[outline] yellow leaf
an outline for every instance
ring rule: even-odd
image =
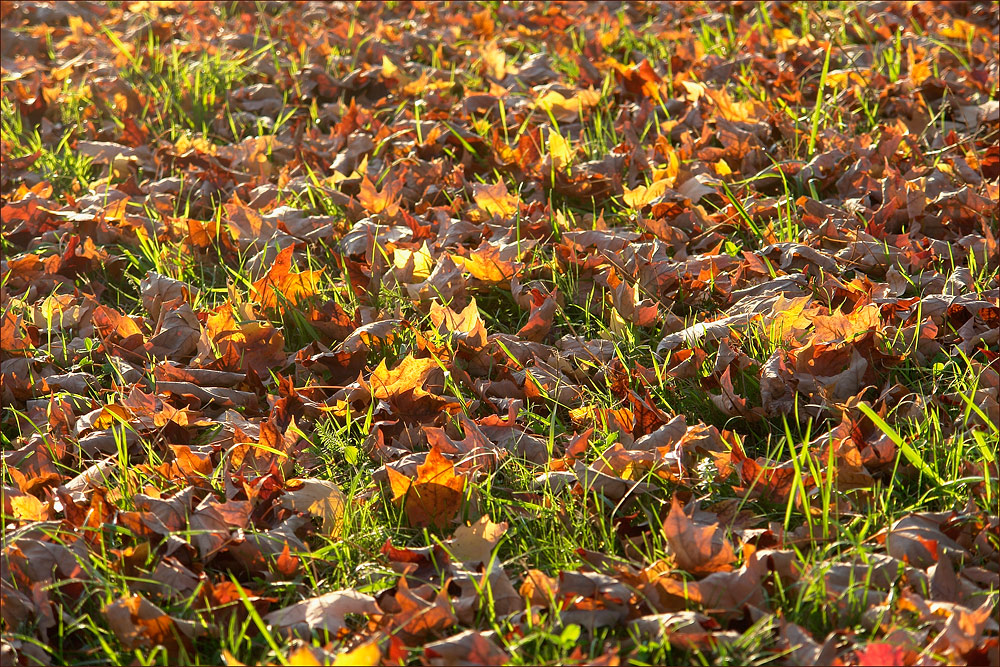
[[[568,98],[556,91],[550,90],[536,100],[536,106],[543,111],[552,113],[559,121],[578,119],[582,109],[594,107],[600,101],[600,92],[591,88],[578,91],[572,96]]]
[[[412,390],[414,397],[429,394],[422,388],[434,371],[440,368],[435,359],[425,358],[416,359],[411,355],[405,358],[394,368],[389,370],[383,358],[378,367],[372,372],[367,384],[374,399],[388,400],[392,396]]]
[[[46,521],[49,517],[51,507],[34,496],[27,494],[7,498],[12,510],[14,518],[20,521]]]
[[[337,655],[333,662],[331,667],[347,667],[351,666],[360,667],[373,667],[379,664],[382,657],[382,653],[376,641],[359,646],[350,651]]]
[[[663,195],[668,188],[668,181],[665,179],[656,181],[649,186],[638,186],[633,190],[625,189],[623,199],[627,205],[637,210],[642,208],[654,200]]]
[[[464,270],[469,272],[476,279],[489,283],[503,283],[510,280],[517,271],[513,263],[500,258],[499,250],[492,246],[478,249],[468,256],[450,255],[453,261]]]
[[[301,646],[288,655],[287,665],[298,667],[319,667],[325,663],[319,660],[307,646]]]
[[[556,169],[562,171],[571,162],[574,152],[569,142],[556,132],[549,133],[548,145],[549,151],[554,165]]]
[[[382,76],[389,78],[394,77],[399,70],[397,66],[392,63],[386,55],[382,55]]]
[[[951,26],[945,26],[940,31],[941,35],[950,39],[955,39],[965,41],[975,36],[976,32],[976,26],[970,23],[960,19],[955,19]]]
[[[238,660],[226,649],[224,649],[223,654],[224,664],[230,667],[246,667],[245,663],[243,663]]]
[[[675,151],[667,147],[669,151],[667,154],[667,165],[663,168],[653,168],[653,178],[654,182],[663,181],[667,182],[668,187],[673,187],[676,182],[679,171],[680,164],[678,155]]]
[[[487,74],[497,80],[501,80],[505,77],[507,72],[506,61],[506,56],[503,50],[497,46],[496,41],[491,41],[483,47],[482,54],[483,66]]]
[[[500,217],[511,217],[518,211],[519,207],[518,197],[509,193],[503,181],[499,181],[493,185],[475,184],[473,188],[475,202],[482,209],[491,215],[496,215]]]
[[[811,327],[813,323],[813,318],[816,314],[816,307],[806,310],[806,306],[812,301],[812,297],[806,296],[787,299],[783,295],[779,295],[778,300],[772,307],[771,335],[786,341],[797,337]]]
[[[343,524],[344,511],[346,504],[346,497],[337,485],[331,481],[318,479],[289,480],[289,486],[299,484],[298,488],[285,493],[281,500],[281,506],[294,511],[312,514],[322,520],[322,530],[328,535],[334,535],[340,532]]]
[[[418,251],[413,251],[401,248],[395,248],[393,258],[394,266],[398,269],[405,270],[408,262],[413,261],[413,267],[412,275],[414,279],[422,280],[426,280],[429,276],[433,268],[434,263],[428,246],[426,241]]]
[[[786,28],[776,28],[772,33],[774,40],[777,44],[780,51],[784,51],[789,49],[798,43],[798,39],[792,31]]]

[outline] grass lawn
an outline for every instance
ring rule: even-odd
[[[0,3],[2,95],[0,417],[3,543],[0,558],[0,663],[24,665],[280,664],[993,665],[1000,663],[1000,542],[998,440],[1000,372],[1000,120],[997,3],[809,2],[553,3],[20,2]]]

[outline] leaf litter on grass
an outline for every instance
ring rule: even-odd
[[[2,654],[4,663],[451,664],[564,663],[997,664],[999,334],[997,216],[1000,164],[996,4],[980,3],[414,3],[352,4],[2,2],[2,421],[3,451]]]

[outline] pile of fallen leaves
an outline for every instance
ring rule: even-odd
[[[516,658],[519,634],[552,620],[604,642],[568,658],[615,665],[650,642],[713,655],[768,618],[772,659],[790,664],[996,664],[998,567],[998,200],[1000,196],[997,5],[985,3],[851,3],[837,9],[770,3],[378,4],[3,2],[2,327],[3,540],[1,585],[4,664],[51,663],[55,644],[63,659],[94,660],[89,624],[127,652],[163,646],[158,661],[189,661],[235,624],[294,664],[501,664]],[[576,570],[543,571],[500,557],[509,519],[483,509],[512,458],[532,472],[532,503],[583,495],[590,520],[608,525],[607,551],[579,550]],[[939,413],[942,442],[969,432],[992,457],[959,470],[967,504],[891,518],[858,556],[815,516],[839,522],[871,512],[872,489],[901,477],[913,485],[944,484],[899,424]],[[399,531],[374,557],[387,573],[365,589],[323,590],[312,548],[350,536],[345,525],[361,508],[398,519]],[[324,423],[356,428],[360,486],[327,478],[315,446]],[[204,95],[192,81],[167,83],[159,51],[206,66],[240,57],[242,75],[219,95]],[[836,622],[805,628],[773,601],[797,595],[823,595]],[[961,357],[977,380],[971,392],[933,390],[935,360]],[[706,29],[728,30],[742,48],[725,56],[705,49]],[[860,595],[863,614],[848,629],[836,612]],[[108,598],[94,582],[126,579],[129,595]],[[792,450],[772,459],[765,444],[788,433]],[[664,44],[664,58],[646,58],[635,39]]]

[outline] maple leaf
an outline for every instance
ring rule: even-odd
[[[574,154],[571,143],[556,132],[549,133],[548,144],[549,154],[556,170],[564,170],[572,161]]]
[[[599,92],[592,89],[577,90],[572,96],[567,97],[555,90],[550,90],[536,99],[535,103],[538,108],[546,112],[552,113],[560,122],[576,120],[583,109],[588,109],[597,105],[601,97]]]
[[[442,529],[448,525],[457,513],[461,505],[465,486],[465,478],[456,474],[454,465],[443,456],[436,445],[428,453],[424,463],[417,466],[417,475],[415,480],[400,474],[391,467],[387,467],[393,503],[403,507],[410,525],[417,527],[432,526]]]
[[[366,175],[362,180],[358,197],[363,207],[372,214],[382,214],[389,217],[395,216],[400,210],[399,204],[401,185],[397,183],[385,182],[380,192]]]
[[[346,627],[345,615],[350,614],[380,614],[381,610],[373,597],[354,590],[340,590],[304,600],[269,613],[263,619],[280,631],[309,634],[313,631],[320,630],[335,636]]]
[[[454,537],[446,542],[454,559],[461,562],[467,562],[489,564],[493,552],[508,528],[507,522],[495,523],[491,521],[489,515],[484,515],[475,524],[458,527],[455,532]]]
[[[134,595],[117,600],[104,607],[104,613],[115,636],[128,648],[140,648],[161,645],[166,647],[172,661],[177,661],[182,649],[188,651],[192,648],[192,640],[201,633],[195,623],[172,617],[140,595]]]
[[[390,399],[406,392],[412,392],[413,399],[431,395],[423,387],[427,382],[440,373],[439,363],[433,359],[427,358],[418,358],[408,355],[395,368],[389,369],[383,359],[365,384],[374,399]]]
[[[396,248],[393,253],[393,264],[402,274],[401,280],[408,282],[415,280],[427,280],[432,271],[434,264],[429,248],[425,242],[419,250],[413,251],[402,248]]]
[[[493,246],[485,244],[475,251],[467,255],[450,255],[451,259],[461,268],[469,273],[475,278],[486,283],[507,283],[517,273],[515,263],[501,259],[499,250]]]
[[[266,275],[253,283],[251,289],[251,295],[263,308],[284,309],[285,302],[293,306],[298,304],[301,300],[314,295],[323,269],[291,273],[291,262],[294,246],[289,246],[280,251]]]
[[[855,658],[859,667],[902,667],[907,664],[905,660],[907,653],[905,648],[897,645],[878,642],[874,642],[855,652]]]
[[[531,341],[541,342],[552,328],[554,315],[558,308],[558,302],[555,294],[543,295],[538,289],[533,289],[531,309],[529,319],[517,333],[520,338]]]
[[[321,519],[323,532],[328,536],[334,536],[338,534],[343,524],[344,511],[347,503],[347,498],[337,485],[329,480],[315,479],[299,479],[286,482],[289,489],[282,498],[281,502],[282,506],[295,511],[308,513]]]
[[[502,180],[492,185],[477,184],[473,185],[474,199],[479,207],[491,216],[495,215],[501,218],[508,218],[513,216],[519,209],[518,197],[509,193],[505,184]]]
[[[873,304],[867,304],[845,315],[841,310],[827,316],[816,315],[811,318],[815,329],[814,343],[827,342],[847,342],[877,328],[880,323],[879,308]]]
[[[484,322],[481,316],[474,297],[461,312],[457,313],[447,306],[443,306],[435,302],[431,304],[429,315],[439,334],[451,337],[475,349],[481,348],[486,345],[487,335]]]
[[[421,586],[420,595],[409,587],[406,577],[400,577],[392,597],[399,611],[388,619],[394,634],[398,634],[408,645],[417,644],[432,636],[440,636],[458,620],[453,611],[446,585],[435,593],[429,586]]]
[[[509,655],[481,632],[474,630],[468,630],[443,640],[424,645],[424,655],[429,665],[453,665],[460,664],[484,666],[497,666],[506,664],[510,659]]]
[[[627,205],[637,210],[641,210],[655,200],[663,196],[669,188],[668,180],[664,179],[653,182],[650,186],[639,185],[632,189],[625,188],[623,199]]]
[[[997,664],[995,459],[989,446],[998,420],[997,210],[1000,170],[996,8],[988,3],[828,3],[822,17],[842,28],[825,41],[802,32],[798,13],[774,2],[753,11],[723,3],[636,3],[623,12],[582,3],[417,3],[329,4],[316,21],[315,2],[222,13],[202,3],[2,3],[4,128],[0,164],[0,389],[3,431],[2,663],[121,662],[115,648],[172,663],[260,658],[254,645],[217,646],[233,622],[266,618],[272,633],[320,634],[270,652],[281,664],[501,664],[550,658],[521,636],[540,619],[570,643],[576,628],[589,635],[559,658],[572,665],[647,662],[650,642],[721,661],[747,624],[772,614],[773,641],[737,653],[747,660],[812,664]],[[318,596],[306,536],[341,537],[347,502],[368,503],[379,487],[359,488],[350,499],[322,473],[368,464],[407,531],[390,533],[374,558],[400,578],[372,599],[367,565],[342,580],[344,590]],[[552,502],[572,505],[617,534],[620,556],[580,550],[581,567],[526,572],[518,593],[498,556],[503,540],[550,550],[579,538],[579,522],[549,523]],[[906,516],[871,515],[866,550],[844,549],[810,515],[851,527],[855,514],[885,503],[898,480],[917,498]],[[101,592],[107,574],[121,585],[95,618],[95,643],[60,618]],[[663,481],[706,492],[709,512],[682,506],[683,490],[659,516],[640,511]],[[182,75],[154,91],[133,84],[159,43]],[[826,592],[822,629],[774,589]],[[256,24],[267,26],[278,59],[240,56],[257,43]],[[928,512],[945,488],[969,495],[965,509]],[[493,523],[493,493],[515,501],[518,521]],[[663,58],[645,58],[627,46],[639,39],[670,45]],[[306,600],[274,610],[278,589],[291,586]],[[959,452],[957,466],[926,465],[926,455]],[[862,93],[880,101],[874,119],[864,115]],[[767,520],[776,503],[797,527]],[[732,432],[704,424],[721,413]],[[860,604],[866,635],[851,631]],[[417,545],[425,526],[442,538]]]
[[[717,572],[727,572],[731,570],[736,557],[731,545],[721,532],[719,524],[707,524],[693,521],[685,512],[679,501],[674,496],[670,511],[663,525],[664,534],[678,567],[695,575],[702,575]]]

